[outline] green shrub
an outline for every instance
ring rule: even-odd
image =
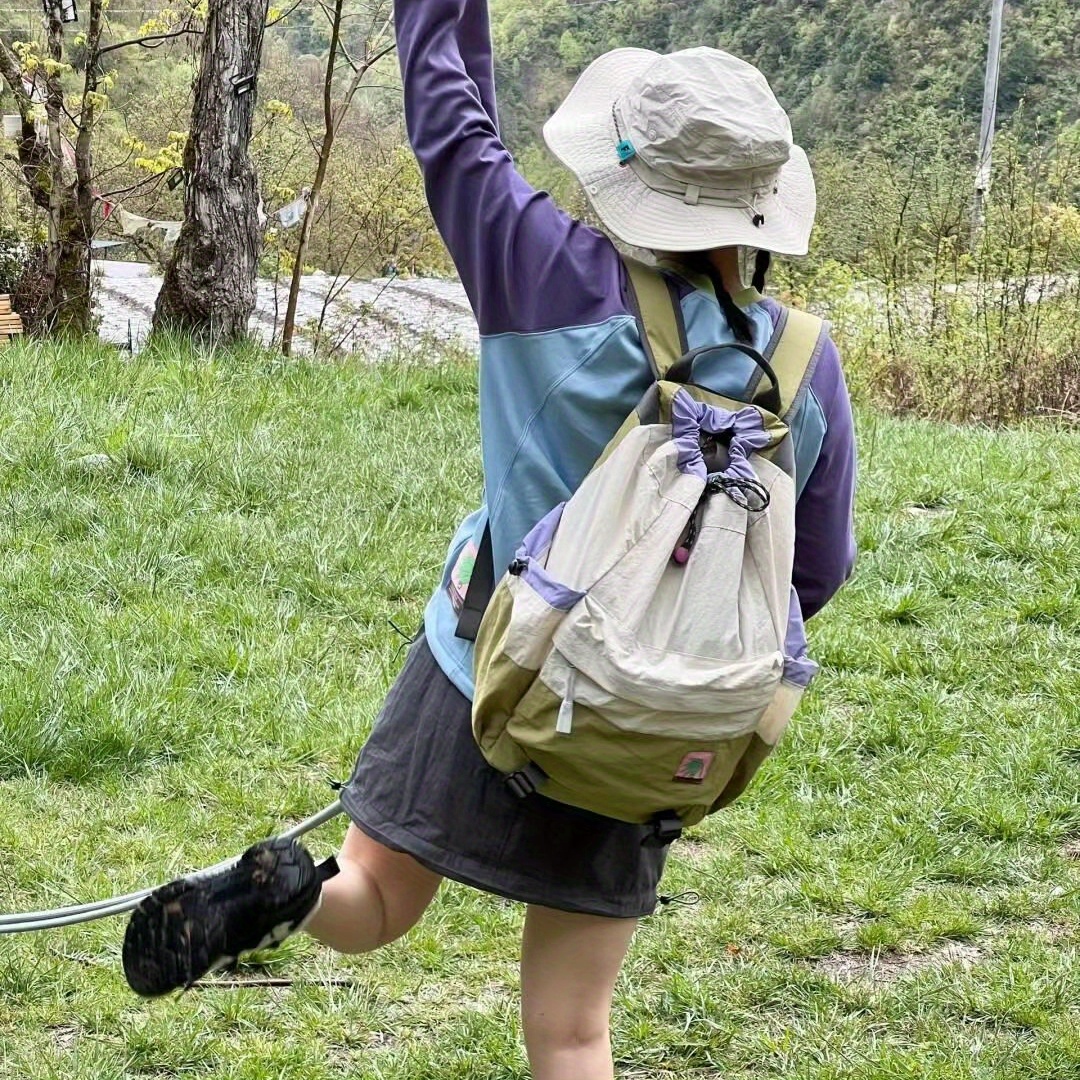
[[[921,139],[881,144],[856,159],[824,156],[816,163],[820,208],[810,258],[780,265],[775,281],[789,299],[820,311],[832,320],[854,395],[862,402],[937,419],[1003,423],[1034,415],[1080,421],[1080,125],[1065,126],[1043,138],[1035,149],[1019,140],[1020,120],[998,134],[993,182],[981,221],[973,220],[973,147],[957,139],[948,122],[930,115],[919,127]]]

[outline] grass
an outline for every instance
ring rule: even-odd
[[[745,798],[675,847],[664,890],[700,893],[697,906],[668,905],[642,924],[618,990],[615,1048],[621,1078],[1077,1080],[1080,1075],[1080,712],[1076,697],[1080,655],[1080,436],[1046,428],[993,432],[890,419],[863,413],[858,577],[811,629],[823,673],[790,735]],[[0,911],[28,910],[112,896],[212,862],[331,801],[327,779],[345,775],[400,661],[400,628],[416,626],[451,531],[479,491],[472,366],[463,362],[328,365],[243,351],[211,355],[171,344],[130,359],[103,348],[30,345],[0,351],[0,842]],[[120,919],[0,940],[0,1077],[22,1080],[525,1078],[516,1014],[518,906],[450,885],[407,940],[367,958],[338,958],[301,939],[266,957],[262,971],[295,981],[287,987],[202,990],[150,1004],[130,995],[119,973]],[[344,831],[340,819],[313,836],[314,848],[329,853]]]

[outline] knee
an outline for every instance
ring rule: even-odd
[[[337,887],[351,894],[355,934],[343,935],[339,945],[334,946],[338,951],[354,954],[366,953],[382,947],[402,937],[417,924],[427,905],[430,895],[417,896],[405,888],[394,888],[394,881],[388,881],[362,859],[339,856],[340,878]]]
[[[569,1056],[599,1049],[606,1051],[610,1044],[610,1017],[608,1008],[576,1011],[530,1008],[526,1002],[522,1009],[523,1034],[530,1054],[541,1053],[545,1056]]]

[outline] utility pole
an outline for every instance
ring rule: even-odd
[[[1001,49],[1004,0],[992,0],[990,31],[984,85],[984,90],[973,206],[972,225],[973,238],[977,238],[983,224],[985,199],[991,183],[992,152],[996,118]]]

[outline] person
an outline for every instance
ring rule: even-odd
[[[529,527],[572,492],[653,379],[628,296],[627,271],[609,235],[572,218],[517,173],[498,131],[486,0],[397,0],[395,14],[409,136],[424,175],[430,207],[477,316],[481,338],[479,393],[484,500],[450,542],[444,573],[426,608],[423,632],[413,644],[341,797],[352,822],[337,858],[317,866],[297,842],[277,840],[254,846],[232,870],[167,885],[135,910],[125,936],[123,965],[132,988],[149,996],[185,985],[242,952],[303,929],[337,951],[362,954],[400,937],[418,921],[446,877],[526,904],[521,951],[522,1027],[533,1080],[612,1080],[609,1018],[613,988],[637,921],[654,909],[667,849],[642,845],[643,827],[589,814],[536,795],[517,800],[482,757],[471,735],[472,645],[455,632],[469,573],[488,529],[495,567],[506,566]],[[663,56],[643,49],[618,49],[592,62],[544,130],[551,148],[579,177],[598,217],[616,238],[653,252],[672,270],[691,346],[741,340],[763,350],[782,309],[760,293],[770,254],[805,254],[815,209],[814,185],[806,155],[792,143],[789,121],[758,70],[722,51],[697,47]],[[793,429],[798,491],[791,626],[797,636],[847,578],[853,565],[852,513],[855,458],[851,410],[836,348],[826,339]],[[718,390],[747,382],[749,359],[726,349],[700,365],[697,381]],[[742,284],[740,251],[755,251],[755,288]]]

